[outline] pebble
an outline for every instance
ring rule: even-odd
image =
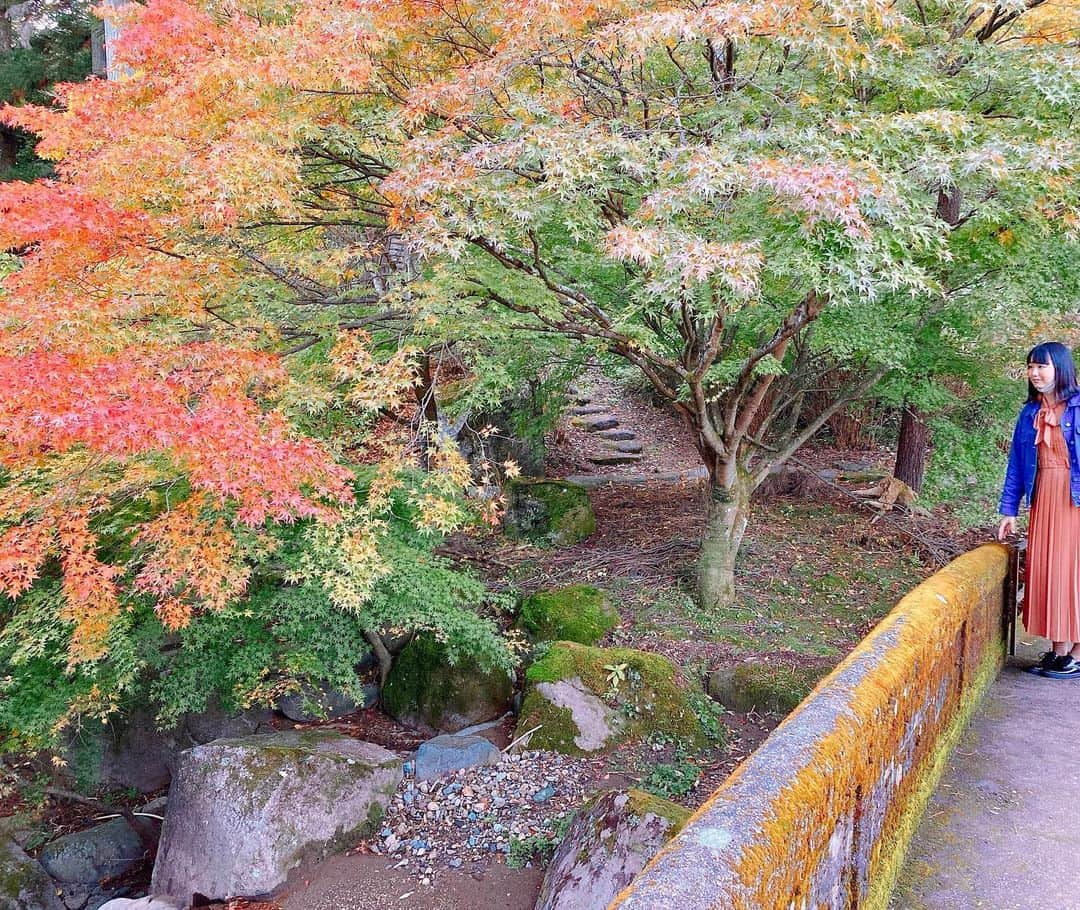
[[[534,803],[545,803],[555,796],[557,791],[553,786],[549,785],[534,793],[532,798]]]
[[[365,843],[371,852],[390,857],[398,868],[406,868],[419,882],[436,880],[441,871],[488,863],[495,857],[502,863],[515,841],[537,836],[552,836],[561,821],[594,791],[597,761],[534,750],[507,755],[498,765],[463,769],[430,782],[404,777],[392,800],[380,831]]]

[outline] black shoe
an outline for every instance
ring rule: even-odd
[[[1047,650],[1041,657],[1037,663],[1024,669],[1025,672],[1035,675],[1043,675],[1045,671],[1053,669],[1055,662],[1059,656],[1053,650]]]
[[[1056,659],[1052,668],[1044,671],[1043,675],[1049,678],[1058,679],[1080,679],[1080,661],[1069,655],[1063,655]]]

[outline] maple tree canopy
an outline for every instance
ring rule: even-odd
[[[716,485],[731,487],[740,470],[768,471],[751,429],[794,339],[825,311],[851,316],[818,334],[839,357],[855,350],[864,327],[912,309],[917,323],[970,278],[954,267],[1041,233],[1074,237],[1079,227],[1075,136],[1062,126],[1080,98],[1080,68],[1068,39],[1073,5],[1007,44],[997,41],[1028,8],[1043,4],[899,4],[877,0],[724,0],[702,3],[578,0],[324,0],[292,3],[152,1],[115,12],[124,35],[117,56],[128,78],[58,87],[56,108],[5,108],[3,121],[41,135],[37,153],[56,161],[56,180],[0,186],[0,248],[18,252],[19,268],[4,281],[0,340],[0,434],[6,481],[0,495],[0,590],[17,597],[53,557],[63,569],[66,617],[76,622],[71,661],[97,658],[124,591],[150,596],[172,626],[243,593],[252,556],[240,531],[270,522],[316,519],[324,559],[314,571],[355,608],[379,572],[378,517],[405,456],[389,449],[369,497],[356,505],[342,448],[300,432],[306,416],[342,406],[385,407],[407,395],[415,381],[410,350],[375,351],[374,327],[386,305],[430,316],[444,304],[499,305],[530,329],[598,342],[633,363],[686,414]],[[367,268],[389,234],[404,242],[425,268],[423,280],[374,295]],[[463,520],[450,494],[469,478],[447,453],[421,503],[420,522],[446,530]],[[118,503],[149,504],[132,524],[129,562],[102,562],[94,525]],[[961,246],[937,203],[966,198]],[[901,364],[904,351],[891,350],[874,369]]]

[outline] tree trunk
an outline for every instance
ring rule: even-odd
[[[5,53],[14,49],[14,36],[13,25],[8,15],[8,5],[0,2],[0,53]]]
[[[699,556],[698,571],[698,592],[701,605],[706,610],[729,606],[735,602],[735,562],[749,520],[752,485],[747,476],[741,475],[730,485],[715,484],[711,487],[706,526]]]
[[[92,65],[92,71],[93,75],[103,78],[107,77],[107,63],[105,39],[105,26],[104,21],[92,16],[90,26],[90,38]]]
[[[112,81],[131,75],[129,67],[121,67],[115,62],[116,45],[120,35],[119,29],[107,19],[104,23],[104,36],[105,66],[107,78]],[[102,6],[115,8],[123,5],[124,0],[102,0]]]
[[[894,476],[905,483],[916,493],[921,492],[924,479],[928,438],[928,427],[923,413],[913,406],[906,404],[902,411],[902,416],[897,446]]]
[[[15,132],[4,126],[0,126],[0,179],[4,179],[4,174],[15,166],[19,148],[19,141]]]

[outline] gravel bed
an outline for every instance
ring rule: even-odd
[[[441,870],[481,867],[510,853],[512,842],[535,836],[552,837],[563,820],[574,812],[595,790],[598,762],[535,750],[506,755],[498,765],[463,769],[435,780],[420,781],[407,773],[399,785],[379,831],[360,845],[362,851],[399,859],[394,867],[412,871],[423,884],[430,884]]]

